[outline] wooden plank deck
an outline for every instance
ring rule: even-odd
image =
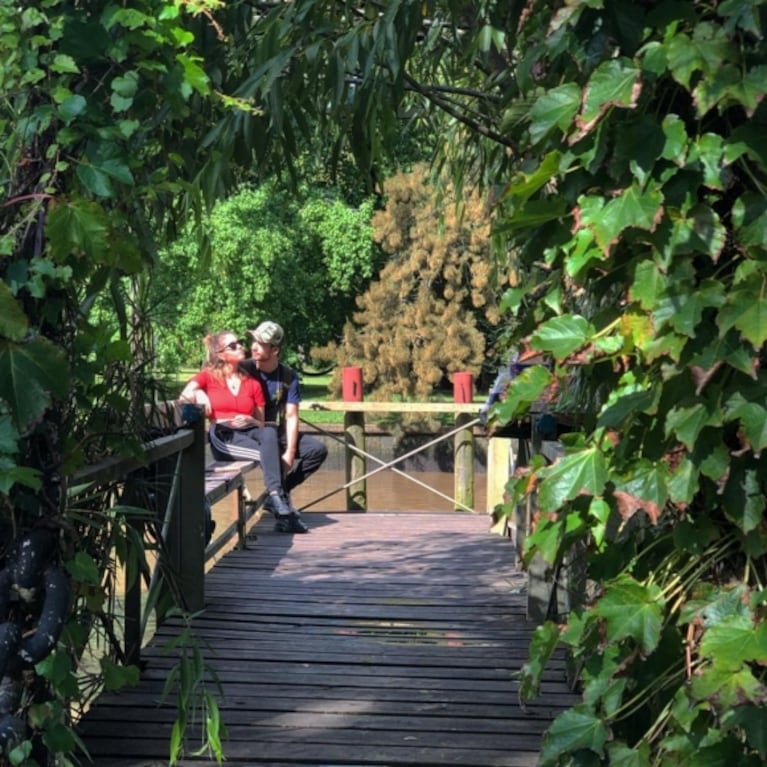
[[[489,532],[488,516],[463,513],[313,513],[303,515],[312,532],[295,536],[273,533],[271,519],[260,520],[248,549],[227,554],[206,577],[206,611],[195,623],[197,633],[211,644],[205,655],[224,687],[220,705],[229,736],[224,745],[228,765],[452,765],[530,767],[536,763],[541,735],[554,714],[575,701],[565,685],[563,664],[551,670],[540,698],[523,709],[519,704],[516,673],[525,661],[532,627],[525,619],[524,576],[513,568],[509,541]],[[160,705],[161,691],[172,661],[161,649],[179,627],[169,621],[145,651],[147,665],[139,687],[101,697],[81,724],[81,734],[97,766],[146,767],[167,764],[167,745],[175,712],[171,702]],[[186,758],[181,764],[213,765],[207,757]]]

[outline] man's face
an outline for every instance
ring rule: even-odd
[[[279,349],[278,347],[270,344],[262,343],[254,340],[251,345],[251,357],[258,362],[267,362],[277,357]]]

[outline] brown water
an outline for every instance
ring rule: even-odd
[[[412,476],[448,497],[444,498],[387,469],[366,479],[367,489],[368,511],[452,511],[456,507],[451,499],[454,492],[454,474],[445,472],[415,472]],[[346,507],[346,491],[342,488],[346,480],[344,471],[322,469],[292,493],[293,503],[307,515],[313,511],[330,512],[344,511]],[[236,519],[236,494],[232,494],[214,506],[213,511],[218,530],[223,530]],[[485,474],[475,474],[474,511],[487,512],[487,494]],[[252,497],[257,497],[263,491],[263,483],[258,470],[249,474],[248,487]]]
[[[454,493],[454,477],[453,473],[420,471],[408,475],[449,497],[444,498],[432,491],[419,485],[407,478],[386,470],[367,478],[367,506],[369,511],[450,511],[456,507],[452,500]],[[341,489],[345,483],[345,472],[321,469],[292,493],[293,503],[303,511],[343,511],[346,507],[346,490]],[[474,511],[486,511],[485,474],[477,474],[475,478],[474,497]],[[255,471],[249,483],[250,492],[260,492],[260,479]]]

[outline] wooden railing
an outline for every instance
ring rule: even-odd
[[[366,479],[384,470],[389,470],[419,484],[424,485],[410,474],[397,469],[398,464],[442,441],[453,438],[454,470],[454,496],[451,500],[457,510],[474,510],[474,465],[475,445],[473,428],[480,421],[476,416],[480,406],[474,403],[438,402],[418,403],[406,402],[344,401],[310,401],[302,403],[302,410],[342,412],[344,416],[343,439],[325,431],[310,419],[302,417],[303,423],[344,444],[345,454],[346,484],[338,490],[346,490],[346,509],[358,511],[368,509]],[[420,447],[388,461],[377,457],[366,450],[366,414],[386,415],[404,413],[427,414],[455,414],[455,426]],[[375,467],[369,470],[369,462],[376,463]],[[317,500],[323,500],[327,495]]]

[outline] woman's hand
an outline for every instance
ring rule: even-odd
[[[238,428],[257,427],[263,425],[257,419],[251,416],[239,414],[228,420],[232,425],[233,427]]]

